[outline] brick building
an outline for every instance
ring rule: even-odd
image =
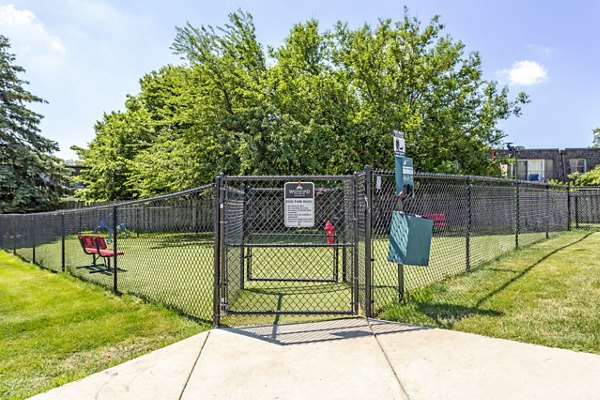
[[[577,148],[555,149],[526,149],[520,146],[515,146],[510,150],[504,149],[500,150],[496,150],[496,155],[499,159],[512,157],[517,161],[513,164],[504,163],[502,167],[504,174],[508,177],[532,181],[547,181],[551,179],[567,182],[569,175],[575,172],[583,173],[588,171],[600,164],[600,148]]]

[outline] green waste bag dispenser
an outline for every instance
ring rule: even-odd
[[[392,213],[390,228],[390,241],[388,255],[388,261],[399,264],[399,284],[403,285],[400,278],[403,273],[402,265],[429,266],[430,249],[433,227],[433,221],[423,216],[405,213],[403,209],[403,203],[414,196],[414,184],[413,161],[411,157],[405,157],[405,141],[403,132],[394,131],[395,172],[397,201],[396,206]]]
[[[401,211],[393,211],[392,216],[390,232],[390,242],[388,256],[388,261],[400,264],[405,264],[419,266],[428,266],[429,262],[431,240],[433,224],[433,220],[420,216],[411,214],[407,214]]]

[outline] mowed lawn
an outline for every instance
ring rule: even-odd
[[[307,282],[247,281],[247,260],[241,272],[240,249],[233,246],[227,249],[228,295],[225,299],[231,311],[309,311],[347,313],[353,310],[351,286],[352,249],[339,250],[337,270],[335,275],[333,248],[253,248],[251,276],[257,278],[320,280],[331,280],[331,282]],[[118,248],[126,254],[119,258],[118,289],[177,309],[191,316],[208,321],[212,320],[214,253],[212,233],[149,233],[129,236],[118,240]],[[426,268],[406,266],[405,271],[405,284],[408,291],[465,271],[465,238],[460,236],[435,236],[432,242],[430,266]],[[398,298],[396,265],[387,262],[388,240],[384,235],[373,241],[373,289],[376,311]],[[69,272],[83,279],[92,281],[110,289],[113,285],[113,274],[90,274],[88,269],[80,267],[90,264],[91,257],[83,253],[76,236],[68,236],[65,242],[66,267]],[[488,235],[471,237],[471,263],[474,267],[498,256],[514,247],[514,235]],[[60,239],[36,246],[36,260],[47,268],[61,270],[61,246]],[[291,318],[259,317],[255,315],[247,318],[228,316],[221,321],[229,325],[299,321],[297,317]],[[543,233],[521,234],[521,242],[538,240],[544,237]],[[273,236],[267,242],[289,242],[289,238]],[[16,249],[25,256],[30,257],[31,249]],[[244,290],[240,290],[240,274],[245,276]],[[359,254],[359,266],[364,266],[364,253]],[[359,270],[360,282],[364,281],[364,270]],[[343,279],[345,267],[347,279]],[[258,243],[266,242],[262,238]]]
[[[203,233],[181,233],[179,234],[151,234],[133,235],[118,240],[118,250],[125,254],[118,257],[117,289],[121,292],[134,294],[143,298],[177,309],[190,316],[207,321],[212,321],[213,278],[214,264],[212,235]],[[110,273],[90,273],[92,257],[83,252],[77,237],[73,235],[65,239],[65,267],[70,274],[105,287],[109,290],[113,290],[114,276]],[[47,268],[59,271],[61,267],[61,246],[60,237],[55,240],[36,247],[36,262]]]
[[[600,354],[600,256],[600,233],[576,231],[557,235],[551,239],[520,249],[491,262],[485,264],[470,273],[448,278],[442,281],[411,291],[407,301],[390,305],[380,316],[385,319],[433,326],[532,343]]]
[[[431,243],[429,263],[427,267],[404,265],[404,290],[408,292],[442,281],[449,277],[466,273],[466,240],[464,236],[434,236]],[[398,279],[398,265],[387,261],[389,242],[388,237],[380,237],[372,243],[373,269],[373,297],[374,311],[377,313],[385,309],[392,302],[399,300]],[[480,266],[505,254],[515,248],[515,234],[503,234],[501,235],[473,235],[470,239],[469,257],[471,269],[476,269]],[[524,233],[519,235],[520,244],[525,245],[545,239],[545,233]]]
[[[129,296],[118,297],[99,287],[85,283],[65,274],[56,274],[42,270],[0,250],[0,398],[22,399],[94,373],[195,334],[210,327],[187,319],[174,312]]]

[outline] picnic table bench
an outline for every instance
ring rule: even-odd
[[[93,263],[89,266],[82,266],[76,268],[87,268],[91,267],[96,268],[89,271],[90,273],[103,272],[112,272],[111,264],[111,260],[115,255],[124,255],[124,251],[117,251],[116,253],[112,250],[108,249],[106,241],[104,237],[95,235],[79,235],[78,238],[84,253],[92,256]],[[97,262],[101,257],[102,261],[102,266],[98,265]]]
[[[446,214],[439,213],[435,213],[433,214],[420,214],[424,217],[428,218],[432,220],[434,224],[434,227],[444,227],[448,226],[448,225],[446,221]]]

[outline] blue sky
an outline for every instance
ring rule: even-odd
[[[447,34],[464,42],[468,51],[480,51],[485,79],[508,85],[513,96],[521,89],[530,95],[531,103],[523,107],[523,116],[499,124],[509,136],[505,140],[529,147],[588,147],[592,140],[592,129],[600,125],[600,2],[588,1],[439,0],[383,1],[229,1],[125,0],[115,1],[93,0],[25,0],[0,2],[0,32],[10,39],[17,63],[28,70],[22,77],[30,82],[29,90],[50,102],[34,108],[45,116],[41,126],[42,134],[59,142],[61,149],[58,155],[64,158],[74,158],[70,145],[84,146],[94,137],[93,125],[106,112],[122,109],[127,94],[136,94],[139,90],[138,81],[144,74],[168,64],[180,62],[170,49],[176,26],[182,26],[188,21],[194,25],[220,25],[226,22],[228,13],[240,8],[253,14],[259,39],[264,44],[279,45],[293,24],[313,18],[319,19],[322,29],[329,29],[338,19],[357,27],[366,22],[374,25],[379,18],[401,19],[404,5],[408,6],[411,14],[426,22],[434,15],[440,15]]]

